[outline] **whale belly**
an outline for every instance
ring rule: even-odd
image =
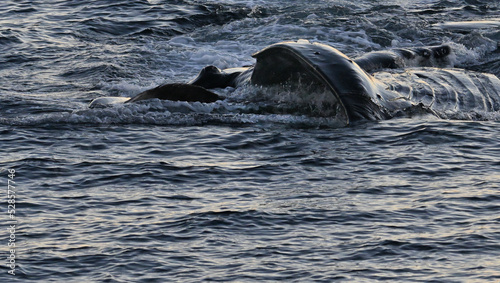
[[[375,78],[385,82],[388,90],[395,91],[399,93],[408,100],[416,104],[422,104],[432,110],[443,113],[447,111],[460,112],[465,112],[476,111],[485,112],[500,111],[500,81],[495,75],[459,69],[417,68],[411,68],[409,69],[386,72],[381,72],[374,74]]]

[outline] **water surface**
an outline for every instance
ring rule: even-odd
[[[500,280],[500,173],[499,113],[494,113],[443,120],[427,114],[384,121],[363,121],[340,129],[329,119],[304,115],[234,112],[234,106],[224,102],[209,105],[152,101],[135,105],[90,110],[86,107],[92,99],[103,96],[130,96],[161,83],[189,81],[203,66],[238,67],[254,63],[251,54],[281,40],[305,39],[328,44],[353,57],[371,51],[398,47],[449,44],[455,49],[457,67],[500,75],[498,45],[500,35],[495,24],[471,29],[446,28],[446,21],[499,21],[500,6],[494,1],[296,1],[99,1],[88,3],[80,1],[5,1],[0,4],[0,175],[6,197],[8,169],[16,169],[16,276],[9,275],[7,263],[2,264],[0,278],[6,282],[293,282],[494,282]],[[4,259],[8,256],[7,203],[2,202],[3,226],[1,250]],[[232,90],[216,90],[223,94]]]

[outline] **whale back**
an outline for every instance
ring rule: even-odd
[[[318,43],[312,43],[302,40],[297,42],[284,42],[272,45],[252,55],[257,61],[251,79],[251,83],[264,86],[285,83],[289,81],[295,81],[305,74],[316,83],[325,85],[335,97],[346,115],[347,122],[361,118],[375,120],[387,118],[387,114],[380,100],[380,95],[377,95],[378,89],[372,77],[370,76],[348,57],[333,47]]]

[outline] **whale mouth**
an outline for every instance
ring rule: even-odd
[[[348,125],[348,120],[345,109],[339,99],[334,95],[329,87],[314,78],[308,72],[301,72],[299,76],[295,76],[280,83],[263,86],[250,85],[237,90],[235,97],[228,97],[229,101],[241,102],[240,100],[244,99],[248,109],[252,112],[262,114],[286,114],[290,115],[327,118],[333,120],[337,120],[339,124]]]
[[[259,52],[253,55],[257,60],[251,79],[252,84],[260,86],[262,91],[258,94],[270,102],[275,102],[275,109],[282,109],[294,114],[300,114],[319,117],[333,117],[345,125],[349,124],[349,115],[338,93],[329,83],[322,73],[318,66],[311,63],[312,62],[303,56],[304,50],[296,50],[299,48],[306,48],[313,45],[307,43],[299,42],[286,43],[274,45]],[[305,50],[311,52],[315,54],[315,50]]]
[[[351,59],[333,47],[319,43],[312,43],[302,40],[295,42],[283,42],[272,45],[252,55],[257,61],[252,75],[251,82],[257,85],[265,86],[278,84],[282,85],[290,81],[296,81],[304,78],[315,85],[323,86],[330,91],[331,99],[329,104],[335,106],[336,114],[339,119],[343,119],[344,124],[347,125],[352,121],[365,119],[372,120],[380,120],[388,118],[388,114],[385,108],[387,103],[378,95],[379,87],[372,78]]]

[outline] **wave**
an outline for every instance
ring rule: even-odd
[[[88,127],[108,125],[147,125],[180,126],[229,125],[236,125],[240,126],[253,125],[265,127],[279,126],[306,128],[337,128],[346,126],[341,118],[334,116],[311,115],[318,113],[317,102],[300,107],[296,105],[292,107],[288,102],[281,105],[265,102],[255,102],[244,104],[231,101],[219,101],[212,103],[165,101],[154,99],[136,103],[116,105],[110,107],[98,109],[86,109],[87,105],[82,103],[79,109],[69,111],[55,108],[50,112],[38,110],[38,113],[20,116],[0,117],[0,124],[8,126],[37,127],[52,127],[56,125],[79,126]],[[393,113],[395,119],[407,118],[420,119],[436,119],[436,116],[442,119],[451,120],[494,121],[500,121],[500,112],[472,111],[456,111],[448,110],[437,113],[421,105],[416,105]]]

